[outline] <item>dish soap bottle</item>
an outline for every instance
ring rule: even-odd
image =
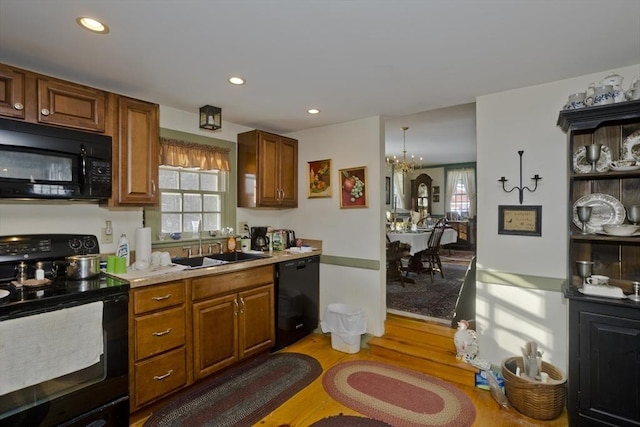
[[[129,243],[128,239],[124,233],[123,233],[120,238],[118,244],[117,250],[116,252],[116,256],[123,257],[126,259],[126,264],[127,268],[129,266],[130,258]]]

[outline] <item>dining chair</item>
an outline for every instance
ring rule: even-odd
[[[434,273],[437,269],[440,273],[442,278],[444,278],[444,274],[440,257],[440,249],[442,236],[447,226],[447,220],[443,217],[436,222],[433,229],[429,240],[427,249],[421,252],[421,257],[420,259],[423,266],[423,271],[430,271],[431,280],[433,283],[434,277]]]
[[[387,242],[386,247],[387,280],[388,281],[394,281],[399,280],[404,288],[405,285],[405,277],[402,273],[404,269],[403,264],[404,259],[409,256],[411,245],[397,241],[393,241],[391,242]]]

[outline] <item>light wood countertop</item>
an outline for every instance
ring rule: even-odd
[[[147,277],[142,277],[128,280],[132,289],[145,286],[198,277],[210,275],[221,274],[258,267],[266,265],[271,265],[282,262],[314,256],[321,255],[322,249],[317,249],[310,252],[293,253],[288,251],[275,251],[271,253],[266,252],[264,257],[256,259],[236,262],[215,266],[192,269],[187,269],[176,271],[171,271],[161,274],[155,273]],[[120,279],[123,277],[114,276]],[[111,274],[107,273],[108,277]]]

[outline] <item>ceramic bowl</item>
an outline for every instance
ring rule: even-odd
[[[640,226],[633,225],[629,224],[622,224],[620,225],[603,225],[604,232],[610,235],[619,236],[629,236],[633,234],[640,229]]]
[[[170,237],[174,240],[179,240],[181,237],[181,233],[179,232],[174,232],[170,234]]]

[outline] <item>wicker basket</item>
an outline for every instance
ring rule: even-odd
[[[551,364],[542,361],[542,371],[549,374],[549,382],[545,383],[517,376],[505,366],[512,365],[514,361],[523,373],[523,357],[512,357],[504,360],[502,364],[502,373],[507,397],[511,405],[520,412],[532,418],[540,420],[551,420],[557,418],[562,412],[565,406],[566,392],[566,378],[562,372]]]

